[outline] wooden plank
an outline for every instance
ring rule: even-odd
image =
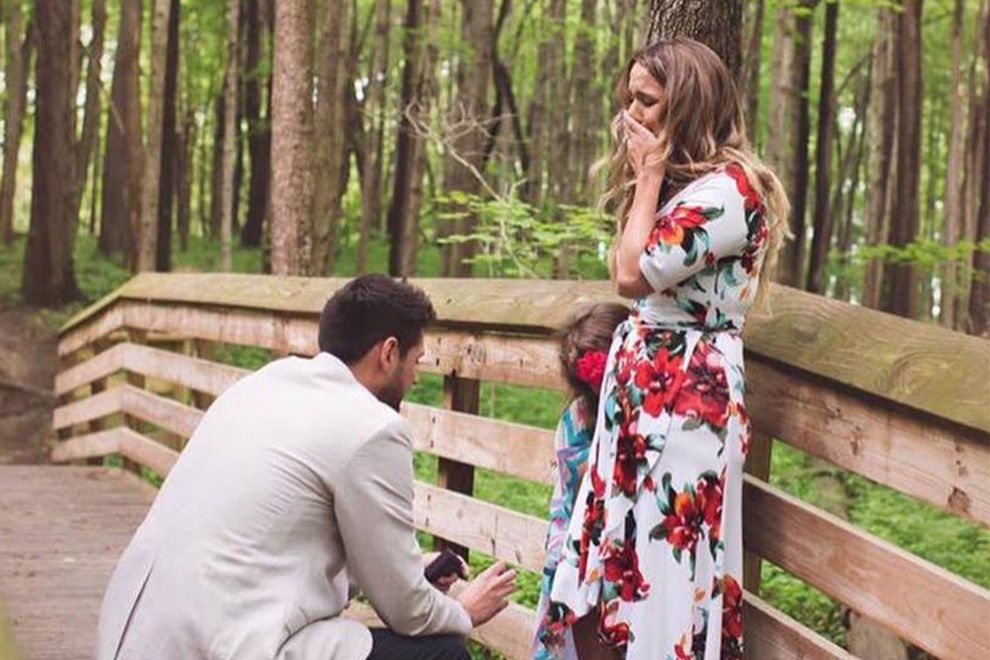
[[[793,289],[774,286],[771,299],[772,316],[753,314],[747,321],[745,339],[750,352],[833,380],[858,389],[982,431],[990,431],[990,342],[930,324],[921,323]]]
[[[858,612],[890,628],[902,637],[938,657],[972,659],[990,657],[990,641],[986,634],[986,623],[990,618],[990,592],[869,534],[836,517],[818,510],[766,484],[747,476],[744,488],[744,544],[761,556],[851,607]]]
[[[3,502],[0,512],[0,600],[4,601],[15,639],[23,658],[70,660],[92,658],[96,642],[97,619],[106,584],[118,558],[146,513],[150,498],[119,470],[110,468],[32,465],[28,466],[0,466],[0,490]]]
[[[55,396],[63,396],[79,388],[109,376],[123,369],[124,357],[127,344],[116,344],[110,348],[102,351],[81,363],[58,373],[55,378]]]
[[[455,374],[459,377],[563,390],[567,387],[560,373],[556,345],[551,339],[474,333],[432,327],[426,333],[425,344],[426,353],[419,364],[422,371],[440,374]],[[173,332],[204,340],[265,348],[283,353],[313,356],[317,351],[318,320],[299,317],[278,317],[252,312],[200,309],[124,302],[121,307],[128,327]]]
[[[745,461],[745,472],[763,481],[769,481],[772,453],[772,437],[762,432],[754,431],[752,435],[750,449]],[[743,587],[753,593],[758,594],[761,580],[762,564],[761,557],[749,550],[744,548],[743,567]],[[747,407],[749,402],[747,397]]]
[[[744,596],[745,656],[748,660],[856,660],[848,652],[773,608],[760,599],[747,592]],[[502,654],[509,658],[521,660],[530,658],[532,637],[535,629],[535,615],[533,611],[516,603],[510,603],[508,607],[486,624],[472,631],[471,637],[489,649]],[[371,627],[383,627],[384,625],[371,606],[364,603],[352,602],[343,615]],[[462,583],[457,583],[451,591],[453,595]]]
[[[101,309],[100,313],[73,328],[70,332],[61,334],[58,344],[57,353],[60,358],[66,357],[77,351],[123,327],[123,316],[120,306],[116,305],[106,309]]]
[[[553,484],[556,478],[554,468],[553,432],[544,429],[411,403],[403,403],[402,412],[415,429],[414,439],[416,449],[449,459],[492,470],[520,478],[545,484]]]
[[[444,376],[443,387],[443,407],[449,410],[474,414],[478,411],[480,392],[480,381],[460,377],[455,374]],[[437,465],[437,486],[442,489],[446,489],[469,496],[473,494],[474,480],[474,467],[470,464],[441,457]],[[438,551],[449,549],[457,553],[467,562],[469,555],[468,548],[457,543],[452,539],[439,535],[434,538],[434,548]]]
[[[252,372],[246,370],[168,351],[132,343],[121,343],[56,376],[55,390],[57,395],[61,395],[125,369],[129,371],[214,395],[218,395],[233,383]]]
[[[830,641],[818,635],[749,592],[744,593],[744,655],[749,660],[855,660],[854,656]]]
[[[121,428],[121,445],[120,450],[122,455],[138,464],[146,467],[163,477],[167,476],[178,459],[180,453],[127,428]]]
[[[941,422],[871,397],[867,398],[823,380],[810,380],[782,367],[757,359],[747,361],[747,405],[758,433],[778,438],[806,452],[880,483],[986,525],[990,522],[990,442],[985,434],[954,424]]]
[[[72,438],[58,443],[52,450],[51,460],[57,463],[109,455],[120,451],[121,437],[120,428],[112,428]]]
[[[136,418],[187,439],[193,434],[204,413],[197,409],[180,403],[175,400],[153,394],[149,392],[128,386],[122,388],[122,411]]]
[[[445,489],[416,481],[415,520],[418,528],[460,544],[533,571],[541,571],[544,552],[544,540],[546,533],[546,521]]]
[[[113,414],[121,411],[121,387],[114,387],[98,394],[57,407],[53,412],[53,429],[57,431],[69,427]]]
[[[770,300],[771,315],[752,314],[744,334],[751,352],[986,432],[990,432],[990,381],[984,377],[990,367],[988,341],[773,284]],[[545,334],[562,325],[570,314],[587,303],[617,300],[606,282],[487,280],[415,280],[433,299],[441,323]],[[328,296],[346,281],[229,274],[147,274],[134,278],[113,294],[111,311],[124,300],[273,311],[315,319]],[[63,342],[108,308],[106,299],[63,325]]]

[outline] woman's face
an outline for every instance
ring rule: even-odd
[[[634,63],[630,71],[628,84],[629,104],[626,109],[631,116],[655,135],[659,133],[664,94],[664,90],[658,81],[651,75],[647,69],[638,63]]]

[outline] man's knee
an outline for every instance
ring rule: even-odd
[[[438,652],[436,656],[438,660],[470,660],[471,656],[467,648],[467,642],[462,638],[455,636],[444,636]]]

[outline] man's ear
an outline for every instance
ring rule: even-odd
[[[388,373],[394,371],[396,365],[400,360],[398,340],[395,337],[391,336],[383,340],[379,354],[379,362],[382,369]]]

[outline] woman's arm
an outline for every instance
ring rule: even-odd
[[[653,289],[640,270],[639,262],[654,224],[658,200],[665,172],[665,165],[662,159],[664,144],[662,138],[655,135],[624,112],[627,149],[629,161],[636,175],[636,183],[633,201],[629,208],[625,227],[620,238],[616,254],[616,271],[615,276],[617,292],[622,297],[634,299],[652,293]]]

